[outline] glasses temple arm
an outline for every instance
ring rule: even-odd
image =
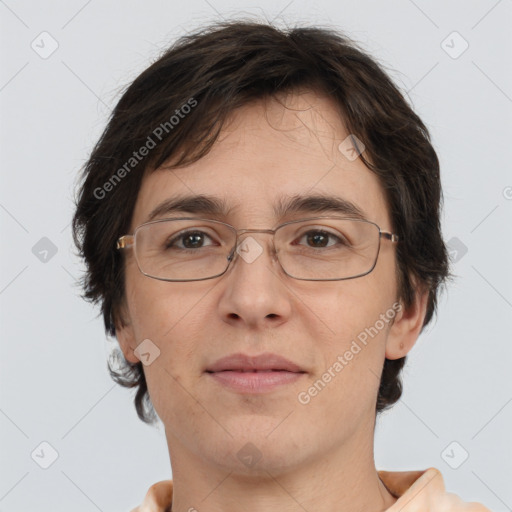
[[[134,238],[133,235],[126,235],[122,236],[118,239],[116,244],[116,248],[119,249],[127,248],[133,245]]]
[[[380,232],[381,237],[383,237],[391,241],[392,242],[398,242],[400,239],[399,235],[394,234],[389,232],[383,231]]]

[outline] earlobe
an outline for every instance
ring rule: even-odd
[[[385,357],[392,360],[401,358],[407,355],[416,342],[421,331],[426,313],[428,297],[429,293],[428,289],[423,289],[417,288],[414,302],[407,310],[402,304],[402,308],[398,311],[393,324],[390,328],[386,342],[386,348]]]

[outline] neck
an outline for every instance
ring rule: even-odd
[[[275,457],[265,458],[264,452],[259,464],[249,471],[243,472],[237,465],[220,467],[209,460],[185,449],[178,441],[167,433],[173,471],[173,493],[172,512],[257,512],[265,511],[296,512],[312,511],[319,512],[381,512],[388,509],[397,499],[386,488],[379,478],[373,459],[373,431],[371,436],[327,452],[305,460],[295,456],[285,457],[277,465]],[[284,464],[286,458],[298,461],[294,464]]]

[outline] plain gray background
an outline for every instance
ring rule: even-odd
[[[430,129],[441,161],[445,203],[442,231],[451,248],[457,280],[440,299],[438,318],[420,337],[409,358],[404,374],[405,388],[402,400],[379,419],[376,435],[376,468],[394,470],[438,467],[443,473],[447,489],[460,495],[466,501],[481,501],[494,511],[512,510],[512,389],[511,368],[512,272],[512,174],[511,170],[512,102],[512,0],[452,1],[400,0],[387,2],[323,0],[313,3],[302,0],[261,0],[256,4],[248,1],[190,0],[186,2],[85,0],[39,2],[0,0],[2,64],[0,80],[1,172],[0,205],[1,248],[0,283],[1,328],[0,457],[0,511],[127,511],[141,502],[149,485],[171,476],[163,428],[146,426],[137,417],[132,402],[134,392],[116,386],[107,375],[106,359],[115,343],[106,339],[97,309],[82,301],[75,283],[82,267],[74,255],[70,227],[76,178],[123,88],[179,36],[219,17],[247,16],[274,21],[278,26],[298,24],[331,26],[345,31],[384,64]],[[40,467],[52,462],[52,449],[59,455],[47,469]]]

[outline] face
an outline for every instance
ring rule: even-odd
[[[144,370],[151,400],[165,428],[172,459],[190,457],[230,471],[248,471],[241,454],[262,456],[257,468],[270,471],[299,465],[341,450],[355,457],[372,438],[379,381],[385,357],[392,359],[406,355],[418,334],[424,311],[406,313],[396,304],[397,298],[394,243],[383,239],[375,269],[363,277],[339,281],[302,281],[286,276],[272,252],[271,236],[261,233],[250,234],[264,250],[251,264],[238,257],[223,276],[208,280],[189,282],[165,282],[142,275],[130,250],[126,250],[126,302],[123,315],[127,324],[117,329],[117,336],[127,360],[138,362],[134,350],[144,340],[151,340],[151,352],[158,346],[159,354]],[[330,195],[350,201],[384,231],[393,231],[383,192],[375,175],[368,170],[360,159],[351,160],[337,147],[348,137],[333,103],[326,97],[308,91],[278,101],[257,102],[237,110],[212,150],[198,162],[179,169],[160,169],[145,175],[132,217],[131,232],[146,220],[153,209],[168,198],[193,194],[214,196],[228,204],[227,216],[208,217],[229,223],[236,228],[271,229],[284,222],[312,216],[341,215],[337,212],[287,214],[275,218],[273,205],[292,196]],[[256,355],[274,353],[294,363],[300,370],[273,387],[250,392],[228,386],[219,376],[206,371],[219,359],[234,354]],[[174,212],[172,216],[206,216],[192,212]]]

